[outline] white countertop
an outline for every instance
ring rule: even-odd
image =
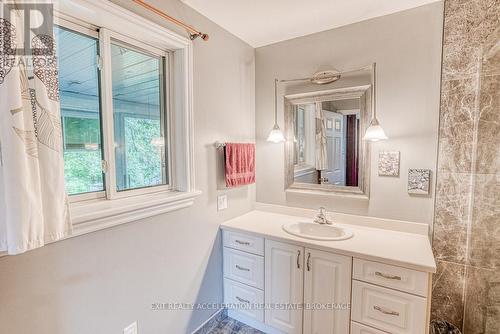
[[[249,233],[262,236],[266,238],[281,241],[312,248],[355,257],[357,258],[387,263],[421,271],[436,273],[436,266],[428,236],[423,234],[411,233],[375,228],[352,224],[334,224],[351,230],[355,235],[349,239],[338,241],[317,241],[294,236],[287,233],[282,229],[282,225],[291,223],[312,221],[312,218],[275,213],[264,211],[255,210],[220,224],[222,229]]]

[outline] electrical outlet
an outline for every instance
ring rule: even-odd
[[[217,198],[217,207],[218,211],[222,210],[227,209],[228,205],[227,196],[226,194],[222,195],[219,195]]]
[[[123,333],[124,334],[138,334],[138,329],[137,322],[135,322],[124,328]]]

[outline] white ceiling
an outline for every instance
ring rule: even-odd
[[[318,32],[412,8],[441,0],[181,0],[185,3],[252,46],[257,47],[268,45],[277,42]]]

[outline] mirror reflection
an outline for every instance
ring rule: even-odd
[[[360,98],[347,98],[341,99],[297,104],[293,106],[294,146],[294,182],[316,184],[358,187],[359,162],[358,158],[360,137]]]
[[[368,141],[363,139],[373,114],[372,90],[374,86],[374,65],[342,72],[338,79],[328,84],[319,84],[313,81],[293,80],[283,80],[285,87],[284,101],[285,135],[288,139],[285,146],[285,189],[292,191],[327,192],[343,195],[369,197],[369,148]]]

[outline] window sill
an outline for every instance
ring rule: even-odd
[[[82,201],[74,203],[70,203],[70,209],[72,220],[73,232],[62,240],[93,232],[126,223],[189,207],[194,203],[194,199],[202,193],[201,191],[182,192],[165,191],[155,193],[133,196],[125,198],[112,200],[101,199]],[[7,252],[0,252],[0,258],[7,256]]]
[[[70,209],[73,227],[73,232],[70,237],[76,236],[96,231],[118,225],[150,217],[191,206],[194,202],[195,198],[201,194],[201,191],[183,192],[166,191],[162,192],[140,195],[119,199],[108,200],[102,199],[87,201],[83,201],[70,204]]]

